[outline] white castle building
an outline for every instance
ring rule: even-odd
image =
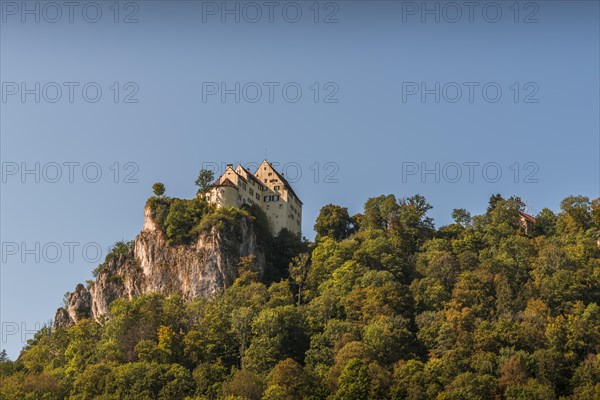
[[[244,204],[260,206],[267,216],[274,234],[279,233],[284,228],[301,237],[302,203],[286,179],[273,168],[272,164],[264,160],[253,174],[239,164],[234,170],[233,164],[228,164],[224,173],[215,181],[206,195],[206,200],[220,207],[232,207],[241,208]]]

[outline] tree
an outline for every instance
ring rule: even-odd
[[[165,232],[170,244],[187,244],[193,240],[198,235],[198,226],[205,211],[206,205],[198,199],[188,200],[182,200],[176,199],[172,204],[165,220]]]
[[[549,385],[543,384],[534,379],[530,379],[524,384],[514,384],[508,387],[505,392],[505,400],[554,400],[556,397],[553,389]]]
[[[291,278],[296,285],[298,289],[297,299],[298,305],[302,304],[302,297],[308,277],[308,275],[310,268],[310,253],[301,253],[301,254],[293,258],[289,265],[289,273]]]
[[[438,398],[441,400],[469,400],[492,399],[496,398],[496,390],[495,379],[489,375],[481,375],[468,372],[459,375],[448,385],[444,391]]]
[[[194,184],[199,187],[198,194],[202,194],[206,193],[209,189],[211,184],[214,179],[214,172],[211,170],[201,169],[197,178]]]
[[[334,398],[336,400],[368,400],[371,386],[371,379],[369,375],[368,367],[364,362],[359,359],[352,359],[345,366],[338,380],[338,388]]]
[[[319,215],[314,226],[314,228],[317,233],[316,239],[317,241],[322,237],[327,236],[337,240],[342,240],[346,238],[355,231],[355,221],[350,216],[347,208],[331,204],[329,204],[321,208]]]
[[[560,205],[561,209],[561,213],[559,215],[559,223],[563,231],[567,233],[574,233],[578,231],[588,229],[592,223],[592,206],[587,196],[569,196],[562,200]]]
[[[278,391],[278,396],[265,396],[268,398],[283,400],[290,400],[306,398],[306,394],[309,390],[310,382],[303,368],[294,360],[287,358],[276,365],[271,371],[268,376],[267,383],[267,393]]]
[[[468,211],[463,208],[458,208],[460,209],[453,209],[451,216],[456,221],[454,222],[464,227],[469,226],[471,223],[471,215]]]
[[[264,390],[264,386],[259,376],[245,369],[237,370],[229,381],[224,383],[222,393],[225,396],[238,396],[245,399],[256,400],[260,400]]]
[[[554,236],[556,229],[556,225],[558,218],[551,210],[547,208],[543,208],[536,216],[536,223],[532,227],[532,231],[533,235],[538,236],[542,235],[545,236]]]
[[[165,191],[165,186],[164,184],[160,182],[157,182],[153,184],[152,189],[155,196],[161,197],[164,195]]]
[[[487,209],[487,213],[488,213],[493,210],[499,201],[503,200],[503,199],[502,195],[498,193],[499,194],[494,194],[490,196]]]
[[[282,306],[262,310],[254,319],[252,323],[252,331],[254,337],[244,356],[243,366],[258,373],[268,372],[277,362],[286,358],[291,358],[297,361],[302,362],[309,343],[304,320],[297,308],[293,306]]]
[[[364,206],[364,212],[361,223],[361,227],[375,229],[385,229],[390,227],[398,219],[399,206],[394,195],[391,194],[386,196],[384,195],[368,199]]]

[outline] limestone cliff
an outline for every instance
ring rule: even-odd
[[[54,327],[71,326],[81,318],[90,317],[96,318],[108,314],[110,303],[119,297],[129,299],[146,293],[155,292],[166,294],[181,293],[186,300],[198,297],[207,297],[231,285],[237,276],[237,268],[240,257],[254,255],[259,275],[264,274],[265,256],[259,245],[253,222],[250,218],[242,217],[230,223],[214,226],[201,232],[194,243],[187,245],[169,245],[164,234],[153,221],[149,207],[145,207],[144,229],[135,238],[133,248],[126,253],[108,260],[100,270],[89,289],[79,284],[68,300],[66,308],[59,308],[56,313]]]

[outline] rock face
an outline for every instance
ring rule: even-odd
[[[265,263],[265,256],[259,245],[252,221],[247,218],[240,218],[233,223],[225,224],[219,228],[215,226],[201,233],[195,242],[189,245],[169,245],[165,236],[152,219],[150,209],[146,207],[143,231],[135,239],[133,249],[128,252],[112,259],[102,268],[89,290],[80,284],[70,296],[67,307],[57,309],[54,323],[54,327],[68,327],[76,323],[79,319],[107,315],[110,303],[119,298],[130,299],[146,293],[156,292],[166,294],[181,293],[186,300],[198,297],[207,297],[231,285],[237,276],[237,267],[241,257],[252,255],[256,257],[256,265],[260,276],[264,273]]]
[[[84,318],[88,318],[92,316],[91,309],[92,311],[92,298],[89,291],[81,284],[78,284],[74,292],[70,294],[66,308],[59,308],[56,313],[54,323],[55,327],[68,327],[80,319]]]

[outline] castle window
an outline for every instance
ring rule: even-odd
[[[264,196],[264,201],[267,202],[272,201],[272,196]]]
[[[255,194],[254,193],[253,189],[249,189],[249,194],[251,195]]]
[[[256,197],[257,200],[260,200],[260,195],[257,193],[255,197]]]
[[[281,196],[278,195],[273,195],[272,197],[271,195],[272,201],[279,201],[279,197]]]
[[[272,176],[272,172],[271,174],[269,171],[268,176]]]
[[[280,204],[279,207],[279,209],[282,209],[283,208],[283,204]]]
[[[281,186],[276,185],[278,186],[274,186],[274,191],[279,191],[280,187]]]
[[[245,191],[246,188],[246,183],[242,183],[242,186]]]

